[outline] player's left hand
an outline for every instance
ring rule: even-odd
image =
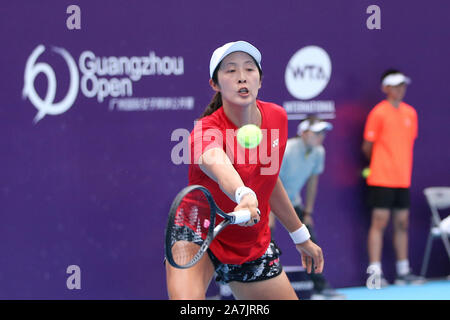
[[[296,245],[296,249],[300,252],[302,260],[302,266],[306,269],[307,273],[311,273],[314,264],[314,273],[322,273],[324,265],[324,260],[323,256],[322,249],[310,240],[304,242]]]

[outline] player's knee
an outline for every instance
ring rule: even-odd
[[[189,288],[191,289],[182,288],[184,289],[169,290],[169,299],[172,300],[205,300],[205,292],[202,291],[204,290],[200,290],[195,288]]]
[[[183,281],[183,279],[175,278],[169,278],[167,284],[168,295],[170,300],[205,300],[205,291],[200,285],[196,285],[195,283]]]

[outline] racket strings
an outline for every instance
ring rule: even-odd
[[[199,190],[195,190],[187,194],[180,202],[176,211],[173,228],[171,234],[171,251],[174,262],[180,266],[184,266],[188,264],[193,263],[196,256],[207,235],[210,224],[210,215],[211,209],[208,201],[204,194]]]
[[[181,240],[180,241],[176,241],[172,247],[172,255],[174,260],[176,264],[180,266],[184,266],[190,263],[192,263],[196,255],[199,251],[200,247],[201,246],[193,242]]]

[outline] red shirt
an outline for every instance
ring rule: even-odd
[[[413,107],[401,101],[397,109],[386,100],[383,100],[372,109],[367,118],[364,134],[364,139],[373,143],[372,153],[370,165],[370,174],[367,179],[367,184],[371,186],[378,186],[394,188],[406,188],[410,187],[413,161],[413,150],[414,142],[417,137],[418,127],[417,113]]]
[[[222,263],[231,264],[240,264],[257,259],[264,254],[271,240],[270,228],[268,224],[270,211],[269,200],[277,180],[287,140],[287,115],[284,109],[278,105],[257,100],[257,106],[262,115],[261,127],[263,138],[260,144],[255,149],[245,149],[237,143],[236,134],[238,128],[227,118],[222,107],[212,114],[201,119],[197,122],[190,136],[191,162],[189,169],[189,185],[197,184],[205,186],[211,193],[217,205],[225,212],[232,212],[237,204],[222,192],[218,184],[203,173],[198,164],[198,158],[207,150],[213,147],[220,147],[226,152],[245,185],[250,188],[256,193],[261,214],[260,222],[250,227],[243,227],[236,225],[230,225],[214,239],[210,246],[213,253]],[[223,220],[219,215],[216,224]]]

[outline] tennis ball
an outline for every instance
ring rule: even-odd
[[[366,178],[370,175],[370,169],[371,168],[367,167],[363,169],[361,174],[363,178],[367,179]]]
[[[262,139],[262,133],[261,129],[257,126],[253,124],[248,124],[243,126],[238,130],[237,135],[237,140],[240,145],[245,148],[251,149],[257,147],[260,143]]]

